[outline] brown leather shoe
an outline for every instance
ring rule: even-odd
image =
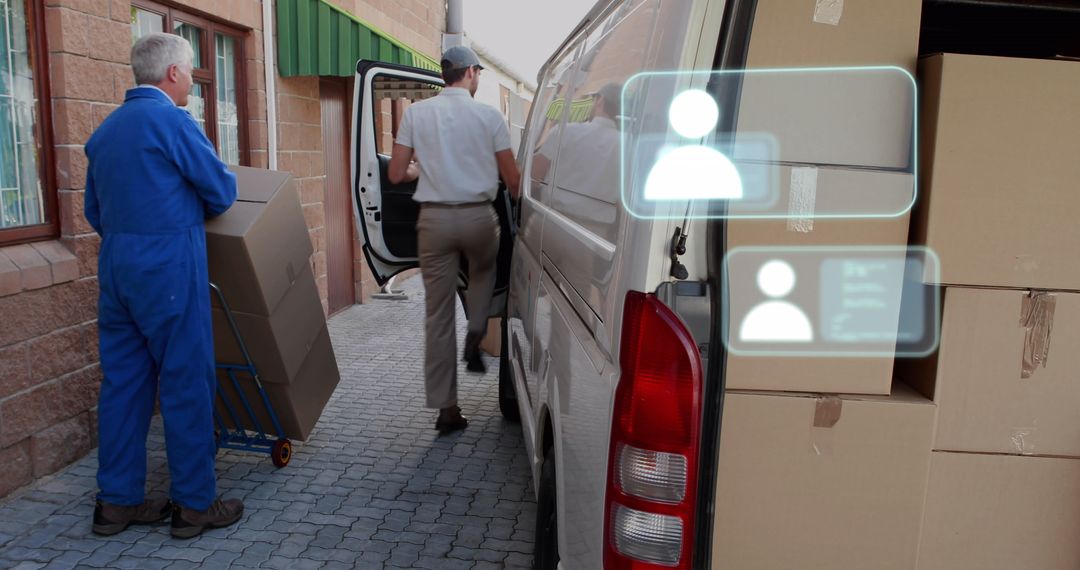
[[[439,415],[434,427],[442,435],[456,431],[465,429],[468,424],[467,418],[461,414],[461,409],[457,406],[453,406],[440,409]]]
[[[187,539],[194,538],[208,528],[221,528],[229,526],[239,521],[243,513],[243,502],[238,499],[231,499],[223,500],[217,497],[206,511],[198,511],[177,505],[173,509],[172,518],[171,535],[176,538]]]
[[[480,345],[483,339],[483,335],[472,333],[471,332],[466,335],[463,359],[467,364],[466,368],[469,372],[473,372],[482,374],[486,374],[486,366],[481,356]]]
[[[93,519],[92,531],[96,534],[106,536],[114,535],[124,530],[131,525],[145,525],[163,522],[169,515],[173,507],[172,503],[167,497],[152,497],[145,500],[141,504],[132,506],[116,505],[99,500],[96,502]]]

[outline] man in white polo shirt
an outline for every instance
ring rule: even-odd
[[[478,347],[485,333],[495,279],[496,260],[499,244],[499,221],[491,202],[496,198],[500,174],[513,198],[517,199],[520,176],[511,150],[510,132],[502,115],[494,108],[473,100],[482,67],[473,50],[457,45],[444,52],[441,63],[445,88],[435,97],[409,106],[398,129],[388,172],[389,181],[396,184],[420,178],[413,198],[422,204],[417,226],[419,258],[425,287],[426,307],[425,380],[427,407],[440,409],[435,428],[442,434],[466,428],[467,421],[457,404],[455,295],[461,255],[468,261],[469,281],[467,301],[470,312],[464,354],[469,372],[486,372]]]

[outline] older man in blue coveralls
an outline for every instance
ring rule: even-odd
[[[155,524],[172,515],[172,536],[191,539],[206,529],[231,525],[240,519],[244,507],[238,499],[223,500],[217,496],[212,410],[216,387],[210,314],[204,220],[225,212],[236,199],[236,180],[192,116],[184,109],[192,83],[193,51],[187,40],[172,34],[152,33],[135,42],[130,56],[137,86],[127,92],[124,103],[103,122],[85,146],[89,164],[85,202],[85,217],[102,238],[99,261],[99,313],[100,359],[104,377],[99,399],[99,493],[93,519],[93,532],[105,535],[117,534],[132,524]],[[156,395],[164,421],[172,499],[144,497],[147,465],[146,440]]]

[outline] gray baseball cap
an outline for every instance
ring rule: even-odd
[[[465,69],[474,66],[483,68],[476,53],[468,47],[464,46],[454,46],[447,49],[442,56],[441,65],[444,70],[450,70]]]

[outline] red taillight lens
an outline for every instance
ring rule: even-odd
[[[605,567],[611,569],[689,568],[694,524],[702,378],[700,355],[692,337],[679,318],[653,295],[629,292],[626,299],[620,355],[621,379],[615,393],[606,502]]]

